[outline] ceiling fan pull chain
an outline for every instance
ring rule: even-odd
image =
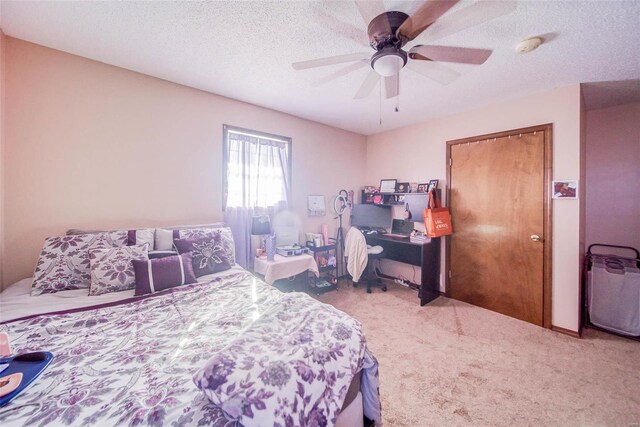
[[[396,75],[396,88],[397,90],[396,103],[395,113],[399,112],[399,107],[400,93],[400,89],[399,84],[400,78],[399,69],[398,72]]]
[[[382,125],[382,80],[380,80],[379,85],[379,97],[380,101],[379,110],[379,124]]]

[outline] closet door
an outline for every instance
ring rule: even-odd
[[[538,325],[550,327],[550,283],[545,287],[545,254],[550,256],[550,237],[545,231],[550,229],[546,216],[550,214],[547,182],[550,177],[550,126],[522,130],[449,142],[450,163],[449,180],[449,203],[451,210],[454,234],[450,238],[450,274],[448,296]]]

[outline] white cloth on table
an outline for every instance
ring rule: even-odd
[[[263,275],[267,284],[272,284],[279,279],[283,279],[294,276],[308,270],[318,276],[319,272],[317,264],[313,256],[306,254],[287,257],[275,254],[274,261],[269,261],[263,258],[256,258],[254,261],[254,272]]]

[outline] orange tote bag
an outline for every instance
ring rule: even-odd
[[[436,190],[432,190],[429,194],[429,202],[428,206],[424,211],[424,222],[427,236],[431,238],[439,237],[452,234],[452,226],[450,214],[448,208],[443,208],[437,195]]]

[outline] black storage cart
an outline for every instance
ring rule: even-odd
[[[307,290],[318,295],[338,289],[337,261],[333,264],[326,264],[320,261],[323,257],[327,261],[331,256],[336,257],[336,247],[335,239],[329,238],[330,244],[322,246],[317,246],[312,242],[307,242],[307,246],[318,265],[319,277],[310,274],[307,278]]]
[[[603,244],[592,244],[588,248],[584,263],[583,276],[583,295],[582,314],[585,327],[593,328],[640,341],[640,254],[638,250],[631,247]],[[630,256],[621,256],[621,253]]]

